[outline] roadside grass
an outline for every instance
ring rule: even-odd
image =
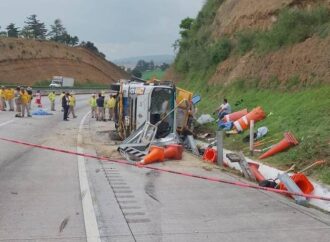
[[[224,97],[228,99],[234,111],[240,110],[247,107],[249,111],[255,107],[260,106],[264,109],[267,114],[273,113],[264,120],[256,124],[256,128],[263,126],[268,127],[269,131],[267,137],[272,140],[281,140],[285,131],[291,131],[299,141],[299,145],[262,161],[280,169],[288,169],[292,164],[296,164],[298,170],[320,159],[325,159],[328,164],[310,171],[310,175],[316,179],[328,184],[330,184],[330,101],[329,95],[330,91],[329,85],[300,88],[299,91],[283,91],[279,89],[272,90],[258,87],[257,80],[249,82],[249,85],[243,84],[248,81],[239,80],[234,83],[226,87],[215,85],[209,86],[200,81],[182,82],[178,85],[201,95],[202,100],[198,107],[198,115],[205,113],[211,114],[221,102]],[[244,133],[227,137],[224,140],[225,147],[232,150],[242,150],[249,157],[248,144],[243,143],[242,139],[249,133],[246,130]],[[217,127],[216,123],[206,125],[205,130],[211,130],[215,131]],[[256,159],[261,154],[256,154],[252,159]]]
[[[149,80],[153,78],[160,79],[162,79],[164,77],[165,71],[162,71],[161,69],[157,69],[155,70],[147,71],[143,72],[142,77],[142,79],[147,80]]]
[[[314,35],[317,35],[324,38],[329,34],[330,30],[329,26],[330,22],[330,10],[324,7],[319,7],[311,10],[299,9],[285,9],[280,12],[277,22],[267,31],[259,32],[261,31],[244,31],[235,34],[236,43],[236,50],[242,55],[255,48],[259,53],[266,53],[280,49],[281,47],[290,45],[301,42]]]

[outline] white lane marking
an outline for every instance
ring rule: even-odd
[[[0,127],[4,126],[13,122],[14,122],[14,119],[10,120],[0,124]]]
[[[78,165],[79,177],[80,187],[82,199],[82,205],[84,217],[85,227],[87,242],[101,241],[97,222],[94,208],[90,191],[84,157],[78,156]],[[82,132],[84,123],[90,112],[88,112],[81,120],[77,137],[77,152],[82,153],[85,151],[80,145],[82,144],[83,140]]]

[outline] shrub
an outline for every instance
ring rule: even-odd
[[[227,59],[229,56],[231,52],[232,47],[229,39],[227,38],[223,38],[212,46],[211,47],[211,63],[215,65]]]
[[[243,55],[247,52],[251,50],[252,50],[255,45],[255,38],[256,40],[257,33],[252,31],[243,31],[245,32],[240,32],[235,35],[235,39],[237,40],[236,48],[239,54]]]
[[[297,43],[301,42],[317,33],[326,33],[324,26],[329,24],[330,18],[329,10],[325,8],[320,7],[315,9],[311,11],[303,10],[297,10],[287,9],[281,12],[279,16],[278,20],[270,30],[265,32],[259,33],[257,36],[257,49],[262,52],[267,52],[273,50],[277,50],[283,46]]]

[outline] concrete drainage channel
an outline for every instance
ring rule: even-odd
[[[110,167],[106,164],[102,164],[102,168],[105,176],[114,194],[116,200],[118,204],[124,218],[130,231],[132,238],[136,241],[135,235],[132,230],[131,224],[142,223],[148,223],[152,221],[146,216],[146,212],[144,212],[142,207],[139,204],[132,190],[129,185],[125,182],[120,173],[116,168]]]

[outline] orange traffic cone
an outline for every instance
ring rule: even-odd
[[[217,159],[217,151],[211,148],[207,148],[204,153],[203,158],[203,160],[213,163],[216,163]]]
[[[248,113],[247,109],[243,109],[243,110],[238,111],[224,116],[223,120],[227,122],[232,121],[234,122],[235,121],[248,114]]]
[[[298,173],[293,175],[292,174],[291,178],[297,185],[304,194],[310,194],[314,191],[314,187],[313,185],[304,174],[300,173]],[[279,184],[279,189],[282,190],[287,190],[284,184],[282,183]]]
[[[250,162],[248,162],[249,167],[252,172],[253,173],[255,177],[258,182],[265,180],[265,177],[259,172],[258,167],[259,169],[259,164]]]
[[[164,161],[164,148],[162,147],[155,146],[151,146],[150,149],[149,154],[144,157],[144,159],[140,161],[141,166],[142,165],[145,165],[157,162],[161,162]]]
[[[251,119],[252,121],[253,119],[255,123],[265,118],[267,116],[261,107],[256,107],[258,108],[255,108],[250,112],[233,123],[237,131],[241,132],[248,128],[249,128]]]
[[[290,132],[286,132],[284,135],[284,139],[277,144],[275,145],[269,150],[260,156],[259,159],[263,159],[273,155],[277,153],[285,150],[299,143],[292,133]]]
[[[182,145],[176,144],[169,144],[165,149],[164,153],[165,159],[181,160],[182,158],[183,149]]]

